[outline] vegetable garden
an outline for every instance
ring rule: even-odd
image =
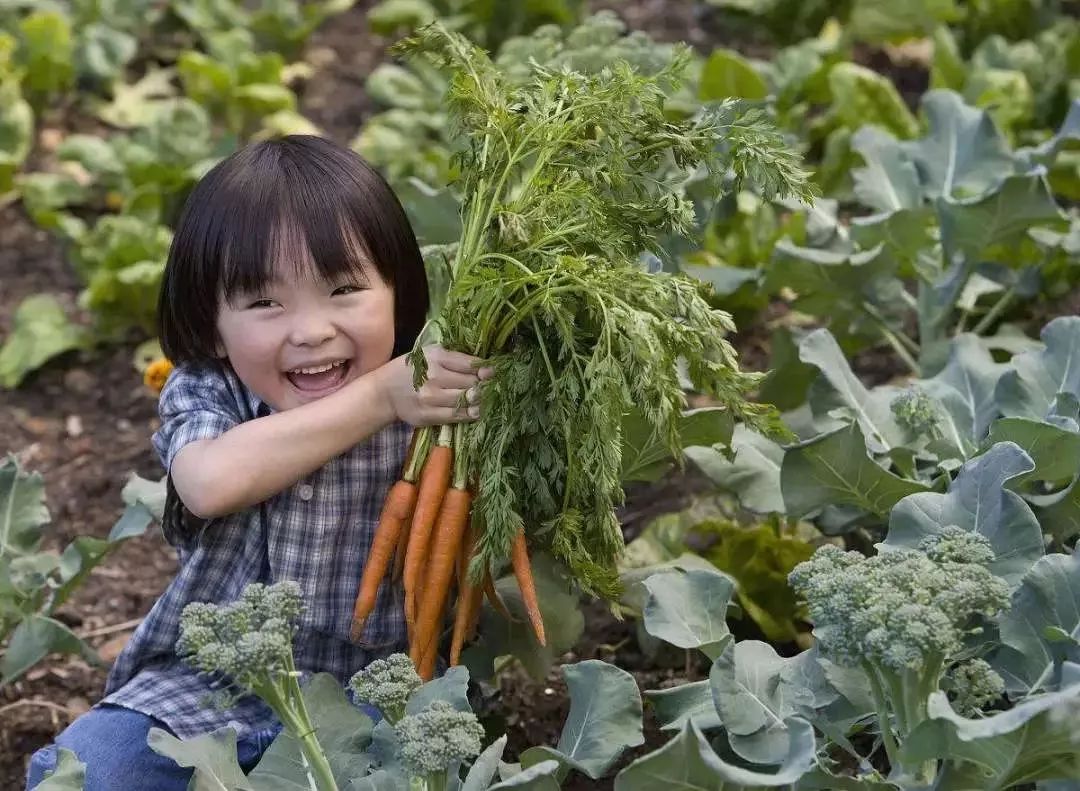
[[[379,584],[403,584],[411,650],[359,669],[344,690],[330,675],[296,678],[290,644],[303,601],[295,585],[250,586],[236,604],[186,610],[176,651],[198,669],[232,679],[229,694],[258,694],[286,728],[247,778],[224,731],[187,741],[152,731],[152,748],[195,770],[195,788],[442,789],[1042,789],[1080,789],[1080,394],[1080,106],[1080,6],[1070,0],[807,0],[724,0],[484,3],[467,0],[0,0],[0,451],[0,776],[3,787],[21,787],[27,757],[101,696],[107,667],[175,571],[175,556],[156,528],[165,501],[161,469],[150,448],[157,392],[168,369],[153,334],[157,291],[179,206],[199,175],[245,142],[296,132],[318,132],[363,153],[395,187],[423,245],[433,300],[424,339],[492,361],[478,423],[417,431],[358,594],[353,633],[359,635]],[[48,789],[81,789],[80,762],[65,752]],[[416,381],[426,376],[423,355],[411,354]],[[377,725],[349,700],[380,709]]]

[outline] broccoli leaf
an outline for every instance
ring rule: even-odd
[[[712,748],[701,731],[693,721],[686,722],[678,736],[659,749],[635,761],[618,774],[615,781],[615,791],[654,791],[659,787],[676,787],[685,791],[747,791],[763,787],[787,786],[797,781],[814,764],[815,744],[813,729],[809,723],[799,718],[791,718],[785,722],[790,736],[788,750],[781,765],[773,772],[759,772],[726,762]]]
[[[561,763],[560,776],[573,767],[595,780],[602,776],[627,748],[641,745],[644,741],[642,729],[642,704],[636,681],[630,674],[613,665],[597,660],[588,660],[562,667],[571,700],[571,706],[556,748],[536,747],[526,750],[521,756],[522,767],[527,768],[549,758]]]
[[[146,741],[152,750],[175,761],[179,766],[194,769],[192,781],[193,787],[220,788],[232,791],[253,791],[262,787],[255,784],[247,778],[238,763],[236,747],[237,733],[232,727],[226,726],[209,733],[186,739],[181,739],[160,728],[150,728]]]
[[[933,692],[927,705],[930,719],[922,724],[904,744],[904,753],[914,764],[935,758],[950,759],[936,787],[954,788],[1006,789],[1038,780],[1057,779],[1080,779],[1080,754],[1075,745],[1075,723],[1054,716],[1053,709],[1080,699],[1080,683],[1062,690],[1022,701],[1009,710],[979,719],[966,719],[953,711],[944,692]]]
[[[787,514],[801,516],[829,505],[852,505],[879,516],[884,516],[903,498],[916,493],[929,491],[925,485],[895,475],[881,468],[867,453],[867,444],[859,424],[855,421],[841,428],[790,448],[785,453],[781,471],[781,487]]]
[[[726,622],[727,607],[735,591],[735,582],[720,571],[700,569],[682,570],[672,569],[649,576],[643,583],[650,593],[643,612],[644,627],[649,634],[681,648],[697,648],[713,658],[719,655],[730,636]]]
[[[989,540],[996,558],[987,567],[1014,587],[1044,553],[1042,532],[1037,519],[1025,501],[1005,484],[1035,468],[1032,459],[1014,443],[1000,443],[992,447],[984,454],[966,463],[951,483],[947,493],[926,492],[910,495],[896,504],[891,513],[886,541],[878,545],[879,549],[905,548],[916,549],[923,538],[941,533],[949,525],[979,533]]]
[[[1020,680],[1024,692],[1047,672],[1048,666],[1062,659],[1063,651],[1071,661],[1080,661],[1076,649],[1067,642],[1050,642],[1046,631],[1054,626],[1075,638],[1080,637],[1080,556],[1053,554],[1041,558],[1026,575],[1014,596],[1011,609],[1001,617],[999,626],[1001,643],[1014,651],[1005,652],[1002,660],[1007,681]]]
[[[1001,412],[1007,416],[1015,416],[1041,420],[1046,417],[1058,393],[1064,392],[1080,397],[1080,317],[1062,316],[1048,323],[1040,334],[1045,347],[1015,355],[1010,362],[1010,369],[1004,373],[997,385],[995,397]]]

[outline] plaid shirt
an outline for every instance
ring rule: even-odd
[[[295,663],[299,671],[332,673],[342,684],[372,660],[404,648],[406,641],[400,587],[384,583],[359,645],[349,641],[351,616],[364,562],[387,490],[400,475],[407,446],[409,427],[398,422],[331,461],[316,472],[268,500],[227,517],[197,521],[174,499],[163,523],[164,536],[178,551],[180,570],[135,632],[110,671],[103,701],[124,706],[163,720],[182,739],[232,724],[239,737],[275,726],[278,721],[269,707],[250,694],[224,712],[201,705],[218,683],[184,663],[175,653],[181,611],[187,603],[197,601],[227,603],[237,598],[246,583],[296,580],[302,588],[305,606],[294,642]],[[237,424],[269,414],[272,410],[248,390],[226,364],[195,368],[180,367],[172,373],[161,395],[159,408],[162,424],[152,441],[167,471],[179,450],[190,442],[217,437]],[[169,516],[183,511],[185,520]]]

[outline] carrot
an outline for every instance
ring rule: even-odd
[[[438,630],[436,629],[426,649],[422,660],[419,664],[418,673],[423,681],[430,681],[434,675],[434,671],[438,655]]]
[[[404,570],[407,547],[410,534],[410,530],[406,528],[400,532],[398,538],[394,556],[392,579],[396,582],[401,579]]]
[[[544,625],[538,603],[534,580],[527,550],[525,535],[523,530],[519,530],[515,539],[512,550],[512,567],[520,589],[524,604],[538,641],[542,647],[546,644]]]
[[[482,586],[476,585],[467,585],[462,591],[458,598],[450,652],[450,666],[457,666],[460,662],[460,655],[466,641],[471,639],[474,633],[479,614],[483,590]]]
[[[438,444],[431,449],[420,475],[416,505],[411,522],[405,560],[404,579],[406,623],[412,628],[416,618],[418,602],[417,592],[422,568],[425,564],[431,532],[445,494],[449,486],[452,469],[453,453],[448,444]]]
[[[458,593],[450,656],[450,666],[459,664],[460,654],[472,623],[474,609],[478,612],[481,598],[483,594],[483,586],[475,584],[468,579],[468,566],[475,549],[475,532],[471,523],[467,529],[462,551],[458,560]]]
[[[504,618],[511,621],[516,620],[500,597],[494,585],[490,571],[486,571],[483,585],[483,590],[493,608]]]
[[[368,554],[355,603],[350,636],[353,642],[358,642],[367,619],[375,607],[378,590],[385,574],[394,548],[413,512],[417,494],[416,484],[402,478],[392,486],[384,502],[379,521]]]
[[[428,571],[423,594],[415,621],[413,647],[410,656],[419,668],[425,650],[438,632],[457,558],[468,521],[472,498],[470,492],[464,488],[449,488],[443,500],[434,529],[427,566]]]

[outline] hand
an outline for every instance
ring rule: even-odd
[[[436,344],[423,347],[428,369],[426,381],[418,391],[413,388],[412,369],[404,355],[392,360],[380,369],[383,390],[397,418],[414,426],[441,425],[478,419],[479,415],[480,382],[493,376],[493,368],[480,367],[482,360],[463,353],[449,351]],[[461,406],[463,395],[466,406]]]

